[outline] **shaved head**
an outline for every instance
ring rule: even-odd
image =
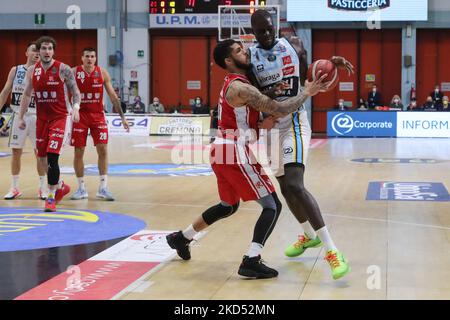
[[[269,12],[263,9],[259,9],[252,14],[251,19],[251,24],[253,32],[258,42],[261,47],[267,50],[271,49],[275,44],[275,30],[272,17]]]
[[[267,10],[259,9],[252,14],[251,19],[251,23],[252,27],[256,24],[258,20],[268,20],[268,19],[272,20],[272,18],[270,14]]]

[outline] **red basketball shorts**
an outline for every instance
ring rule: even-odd
[[[244,201],[257,200],[274,192],[274,187],[270,179],[250,152],[248,145],[242,145],[235,143],[216,144],[212,144],[210,157],[211,165],[217,179],[218,188],[220,199],[232,205],[236,204],[241,199]]]
[[[45,157],[49,153],[53,153],[60,154],[63,147],[70,137],[71,127],[71,120],[69,116],[63,116],[65,117],[58,118],[51,120],[44,120],[37,118],[36,123],[36,147],[39,157]]]
[[[90,131],[94,144],[94,145],[101,144],[108,144],[108,126],[105,117],[104,113],[80,112],[80,121],[73,124],[72,134],[71,145],[75,147],[85,147],[87,141],[88,131]]]

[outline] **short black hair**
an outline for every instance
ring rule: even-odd
[[[96,49],[92,47],[85,47],[82,51],[82,55],[84,55],[84,52],[96,52]]]
[[[53,38],[49,36],[41,36],[36,42],[36,46],[37,50],[40,50],[42,43],[52,43],[53,47],[53,50],[56,50],[56,40]]]
[[[215,48],[213,53],[214,59],[216,64],[220,66],[221,68],[226,69],[226,66],[225,59],[230,57],[232,50],[231,46],[236,43],[238,43],[238,42],[232,39],[227,39],[218,43]]]
[[[36,45],[36,42],[34,41],[32,41],[28,43],[26,49],[27,47],[27,51],[29,47],[33,45]]]
[[[251,18],[251,22],[252,28],[256,23],[256,21],[258,18],[271,19],[272,22],[273,20],[273,19],[271,15],[267,10],[263,9],[258,9],[252,14]]]

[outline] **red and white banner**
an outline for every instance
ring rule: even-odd
[[[161,263],[170,260],[176,256],[176,252],[168,246],[165,237],[173,231],[142,230],[91,258],[76,266],[70,266],[66,271],[19,296],[14,300],[108,300],[113,298],[139,279],[145,276]]]
[[[67,272],[61,274],[19,296],[14,300],[108,300],[112,298],[159,264],[159,262],[134,262],[112,261],[98,261],[88,260],[76,266],[70,267]]]

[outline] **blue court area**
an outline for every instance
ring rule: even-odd
[[[135,233],[145,228],[146,223],[139,219],[121,214],[86,210],[77,210],[61,209],[55,213],[49,213],[43,212],[42,208],[38,208],[19,207],[17,208],[0,208],[0,252],[26,250],[58,247],[92,243],[125,237]]]
[[[167,176],[179,177],[186,176],[191,177],[200,176],[208,176],[213,174],[211,167],[208,165],[186,165],[170,164],[166,163],[162,164],[136,163],[123,163],[119,164],[109,164],[108,169],[108,176],[115,176],[138,177]],[[99,175],[98,167],[95,165],[85,165],[85,175]],[[73,168],[69,167],[61,167],[61,173],[69,174],[73,174],[74,172]]]

